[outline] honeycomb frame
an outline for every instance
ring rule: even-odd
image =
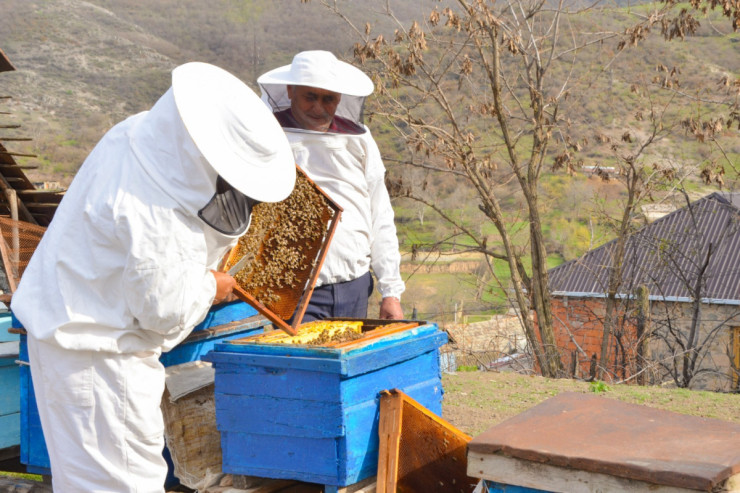
[[[296,185],[292,193],[283,201],[275,203],[260,203],[252,209],[252,224],[228,255],[222,270],[227,271],[245,255],[252,255],[253,259],[233,277],[238,281],[233,293],[240,299],[248,303],[280,329],[291,335],[295,335],[304,315],[331,241],[343,210],[296,165]],[[287,323],[295,312],[295,316],[291,324]]]

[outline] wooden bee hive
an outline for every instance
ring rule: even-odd
[[[332,324],[322,325],[311,322],[298,326],[298,340],[276,330],[261,335],[229,340],[216,346],[206,357],[215,369],[216,417],[222,445],[222,471],[231,474],[296,480],[325,485],[325,491],[334,491],[375,476],[377,472],[379,441],[378,429],[379,411],[378,393],[389,388],[398,388],[433,413],[441,415],[442,390],[438,348],[447,342],[447,335],[434,324],[413,321],[362,320],[360,338],[344,341],[328,340],[314,346],[316,334],[342,327],[353,333],[358,320],[331,320]]]
[[[228,270],[247,254],[252,260],[234,276],[237,282],[235,295],[253,306],[279,328],[295,336],[296,327],[300,324],[341,213],[341,208],[336,204],[298,167],[295,188],[289,197],[279,203],[261,203],[254,207],[250,227],[229,255],[224,270]],[[287,322],[295,313],[295,317],[291,324]]]

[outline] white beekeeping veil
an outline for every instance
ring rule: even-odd
[[[287,94],[287,85],[305,86],[319,88],[342,94],[342,98],[337,108],[336,116],[347,119],[357,124],[362,125],[365,98],[374,91],[374,87],[372,81],[366,74],[357,68],[345,62],[338,60],[331,52],[315,50],[301,52],[294,56],[292,63],[272,70],[260,76],[257,81],[262,92],[262,99],[275,112],[290,108],[291,102]]]

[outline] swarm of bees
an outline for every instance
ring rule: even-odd
[[[286,319],[290,317],[305,288],[317,259],[326,231],[328,220],[335,214],[324,196],[302,172],[297,172],[295,189],[287,199],[277,203],[260,203],[253,208],[251,224],[248,231],[238,242],[236,260],[245,255],[253,255],[253,260],[234,277],[243,290],[249,293],[272,311]]]

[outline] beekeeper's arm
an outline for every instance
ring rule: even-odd
[[[148,216],[161,215],[146,225],[136,223],[128,219],[119,231],[130,239],[130,247],[123,275],[124,291],[128,307],[142,329],[155,332],[167,338],[182,332],[188,332],[204,319],[212,304],[226,297],[233,288],[233,280],[214,275],[206,262],[207,255],[206,244],[202,229],[178,217],[174,212],[151,210]]]

